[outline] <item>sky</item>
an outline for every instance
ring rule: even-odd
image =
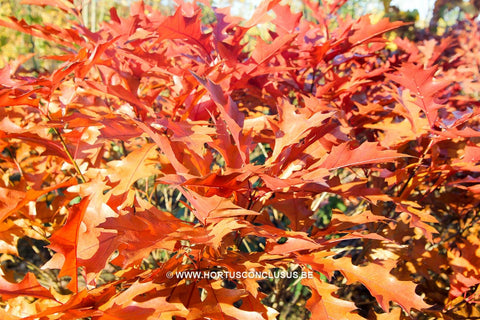
[[[436,1],[432,0],[392,0],[391,5],[394,5],[400,8],[401,11],[412,10],[417,9],[419,13],[421,19],[431,18],[430,17],[433,10],[434,2]]]
[[[391,5],[399,7],[402,11],[418,9],[420,20],[430,19],[435,0],[392,0]],[[253,9],[256,3],[260,3],[260,0],[240,0],[238,1],[234,1],[232,5],[232,14],[241,16],[248,17],[253,13]],[[365,5],[365,13],[374,11],[379,10],[383,7],[380,0],[364,0]],[[220,7],[224,6],[221,0],[214,0],[213,3]],[[294,0],[291,2],[302,1],[300,0]]]

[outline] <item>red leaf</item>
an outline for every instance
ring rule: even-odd
[[[255,61],[254,65],[248,68],[246,72],[250,73],[257,68],[262,65],[266,63],[276,55],[284,52],[283,48],[291,43],[298,35],[294,33],[288,33],[286,34],[275,38],[273,42],[268,44],[262,41],[258,41],[257,45],[252,53],[251,58]]]
[[[155,37],[157,42],[167,39],[178,39],[187,40],[201,50],[201,56],[205,57],[209,57],[212,49],[208,40],[208,35],[202,34],[202,29],[200,17],[198,12],[190,17],[187,17],[182,14],[182,5],[176,11],[174,15],[167,18],[161,23],[158,29],[158,32]]]
[[[250,28],[257,25],[261,23],[269,22],[272,18],[267,15],[268,11],[272,9],[278,5],[281,1],[282,0],[265,0],[260,3],[260,4],[256,9],[252,16],[249,20],[245,22],[245,26],[246,28]]]
[[[57,141],[53,141],[48,139],[42,138],[35,134],[25,132],[21,134],[10,134],[6,137],[20,139],[28,142],[28,144],[41,146],[47,148],[41,155],[54,155],[62,158],[67,161],[71,163],[70,159],[67,155],[61,143]]]
[[[29,105],[34,107],[38,107],[39,103],[39,99],[33,98],[34,94],[34,90],[23,94],[15,93],[16,92],[8,89],[6,90],[0,90],[0,107],[3,107],[19,105]]]
[[[380,39],[378,37],[387,32],[409,24],[399,21],[394,22],[390,22],[388,18],[383,18],[377,24],[372,24],[370,20],[370,16],[367,15],[360,18],[352,27],[353,34],[348,37],[348,41],[355,46],[365,42],[374,40],[378,41]]]
[[[4,221],[7,217],[26,205],[29,201],[36,201],[39,197],[52,191],[70,186],[76,184],[76,178],[73,178],[67,181],[51,187],[44,188],[41,190],[30,189],[26,192],[23,192],[4,188],[0,188],[0,199],[9,205],[2,205],[0,208],[0,222]]]
[[[160,133],[155,129],[148,126],[143,122],[138,120],[132,119],[138,126],[142,130],[150,136],[157,145],[165,154],[172,165],[175,169],[178,174],[186,174],[189,170],[178,160],[169,140],[164,134]]]
[[[406,89],[410,90],[410,94],[414,95],[416,99],[415,102],[425,113],[429,122],[430,126],[434,126],[435,121],[437,117],[438,109],[442,106],[435,101],[435,100],[441,90],[445,89],[450,84],[449,81],[441,81],[439,82],[434,80],[434,76],[438,68],[439,67],[432,67],[425,69],[418,65],[411,63],[406,63],[397,69],[400,75],[386,74],[387,77],[401,85]],[[414,117],[417,115],[411,115]]]
[[[186,189],[181,189],[182,192],[192,205],[194,210],[193,212],[202,224],[205,224],[217,221],[221,218],[248,215],[259,215],[259,213],[254,211],[243,208],[235,204],[228,199],[216,195],[209,197],[205,197]]]
[[[400,157],[405,157],[409,155],[401,154],[393,150],[382,150],[382,148],[378,146],[376,142],[365,142],[357,148],[351,150],[351,143],[346,142],[338,146],[334,146],[331,151],[323,162],[321,162],[320,167],[332,170],[350,166],[357,166],[366,164],[383,163],[393,160]]]
[[[299,22],[302,16],[301,12],[294,14],[291,11],[290,6],[286,5],[277,5],[272,8],[276,16],[273,22],[276,26],[276,32],[281,36],[288,33],[294,34],[295,28],[299,25]]]
[[[282,101],[280,105],[281,107],[280,112],[280,120],[278,124],[278,128],[275,133],[276,137],[272,156],[268,159],[268,163],[276,163],[280,157],[282,151],[289,146],[298,144],[302,138],[304,138],[317,127],[320,127],[324,120],[332,117],[333,113],[314,113],[310,115],[303,113],[297,113],[295,107],[287,101]]]
[[[20,4],[25,4],[41,6],[47,6],[47,5],[58,8],[68,13],[73,14],[77,16],[79,11],[75,10],[74,6],[73,5],[73,1],[51,0],[21,0]]]
[[[242,129],[244,121],[244,115],[239,111],[235,102],[230,97],[226,98],[221,86],[212,82],[210,79],[201,77],[191,71],[192,75],[208,90],[213,100],[216,104],[223,118],[215,121],[225,121],[227,127],[231,133],[234,140],[236,148],[238,149],[238,153],[241,158],[243,163],[246,163],[248,157],[247,155],[249,151],[246,147],[242,149],[242,146],[248,146],[248,144],[241,140],[244,139],[242,132]],[[224,138],[228,138],[225,135]],[[229,142],[228,145],[232,145]]]
[[[50,244],[48,247],[57,252],[52,258],[43,268],[55,268],[63,260],[62,266],[58,277],[69,275],[71,278],[68,288],[76,293],[78,292],[78,276],[77,274],[79,265],[78,262],[78,242],[81,224],[86,210],[90,201],[88,196],[80,201],[80,203],[76,204],[70,208],[67,221],[63,227],[56,232],[49,238]],[[59,256],[60,254],[63,258]]]
[[[70,33],[71,29],[65,29],[58,27],[50,25],[41,26],[37,25],[29,25],[23,20],[19,20],[13,17],[9,17],[11,21],[0,20],[0,26],[3,26],[12,29],[44,39],[50,41],[55,42],[64,46],[72,49],[77,50],[76,45],[85,46],[85,40],[80,36],[78,32],[71,32]]]
[[[128,320],[133,319],[159,319],[162,313],[167,313],[170,311],[176,311],[185,309],[183,305],[179,303],[168,303],[168,297],[157,297],[144,301],[136,301],[138,298],[152,290],[159,289],[161,286],[152,282],[139,282],[135,282],[127,289],[111,299],[101,307],[103,311],[102,319]]]

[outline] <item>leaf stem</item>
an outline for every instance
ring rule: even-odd
[[[86,180],[78,165],[74,159],[72,155],[68,149],[64,139],[63,138],[63,137],[57,128],[53,128],[54,132],[57,134],[64,149],[68,157],[72,163],[77,173],[79,174],[81,182],[85,184]]]
[[[435,139],[431,139],[428,145],[423,152],[418,161],[414,169],[413,170],[410,174],[407,180],[398,194],[398,197],[402,197],[403,194],[410,182],[413,178],[417,172],[425,158],[427,153],[430,149],[433,144],[434,140]]]

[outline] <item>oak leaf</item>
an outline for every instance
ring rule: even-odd
[[[399,280],[390,273],[393,266],[390,262],[374,262],[370,263],[365,266],[357,266],[352,264],[350,258],[334,259],[333,263],[344,276],[350,284],[358,281],[364,285],[377,300],[383,310],[388,312],[389,308],[389,303],[392,301],[400,305],[405,311],[409,312],[413,309],[420,310],[431,307],[415,292],[417,285],[411,281],[403,281]]]
[[[36,278],[33,274],[29,272],[19,283],[13,283],[4,279],[4,277],[0,277],[0,295],[4,301],[5,300],[17,297],[22,295],[31,296],[36,298],[53,299],[53,295],[45,288],[39,284]]]

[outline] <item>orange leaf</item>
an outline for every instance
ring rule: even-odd
[[[39,298],[53,299],[52,295],[49,291],[39,284],[36,278],[33,274],[29,272],[26,275],[23,280],[18,283],[13,283],[6,280],[2,277],[0,277],[0,295],[3,300],[9,299],[24,295]]]
[[[405,311],[410,312],[412,308],[417,310],[421,310],[430,307],[415,291],[417,285],[411,281],[401,281],[391,274],[392,265],[389,266],[386,262],[380,263],[370,263],[365,266],[357,266],[353,265],[350,258],[340,258],[332,260],[334,264],[345,277],[350,284],[358,281],[364,285],[377,300],[381,307],[388,313],[389,307],[389,303],[392,301],[400,305]]]
[[[301,283],[311,288],[312,295],[306,304],[306,308],[309,309],[312,314],[311,320],[336,319],[365,319],[354,312],[357,308],[353,302],[340,299],[334,296],[335,293],[339,288],[334,285],[322,281],[317,278],[318,274],[317,274],[312,278],[303,278]]]

